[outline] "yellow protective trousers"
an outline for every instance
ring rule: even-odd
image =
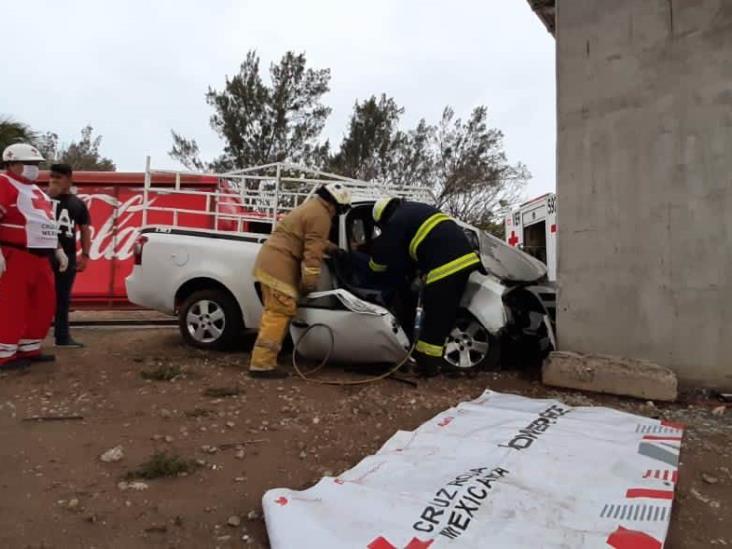
[[[249,367],[251,371],[266,371],[275,369],[277,365],[277,358],[290,322],[296,312],[297,304],[294,298],[263,284],[262,290],[264,305],[264,310],[261,318],[259,332],[252,353]]]

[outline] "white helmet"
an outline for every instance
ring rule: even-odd
[[[2,155],[3,162],[41,162],[45,160],[37,148],[29,144],[23,143],[16,143],[5,148]]]
[[[373,213],[372,213],[374,221],[378,224],[381,220],[384,212],[386,208],[396,197],[390,197],[386,196],[388,197],[383,197],[376,201],[373,208]]]
[[[333,182],[325,185],[325,189],[335,201],[335,202],[341,206],[347,207],[351,205],[352,198],[350,190],[343,184],[338,182]]]

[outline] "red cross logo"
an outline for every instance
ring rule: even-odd
[[[280,504],[278,505],[284,506],[288,504],[288,499],[285,497],[281,496],[281,497],[275,500],[275,503]]]
[[[515,231],[511,231],[511,235],[508,241],[509,245],[513,247],[514,247],[518,244],[519,240],[518,236],[515,233]]]
[[[46,196],[45,194],[38,190],[34,188],[33,193],[32,205],[35,209],[43,211],[46,215],[48,219],[53,219],[52,214],[53,214],[52,203]]]
[[[397,549],[397,547],[391,543],[384,537],[380,536],[371,542],[367,547],[367,549]],[[432,544],[434,540],[422,541],[415,537],[406,545],[404,549],[428,549]]]
[[[664,545],[654,538],[642,532],[626,529],[622,527],[618,527],[616,531],[611,534],[607,540],[607,544],[616,549],[661,549]]]

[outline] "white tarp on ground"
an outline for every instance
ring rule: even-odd
[[[262,504],[273,549],[344,548],[372,549],[461,547],[482,548],[574,548],[661,549],[668,530],[683,429],[679,426],[606,408],[567,406],[556,400],[541,400],[487,391],[481,397],[441,413],[412,432],[398,432],[377,452],[337,478],[327,477],[307,491],[277,489],[266,492]]]

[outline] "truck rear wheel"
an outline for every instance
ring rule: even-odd
[[[241,335],[244,327],[239,307],[231,295],[221,290],[215,289],[207,289],[194,292],[184,301],[179,310],[178,318],[180,331],[183,338],[188,344],[198,348],[223,350],[231,347]]]

